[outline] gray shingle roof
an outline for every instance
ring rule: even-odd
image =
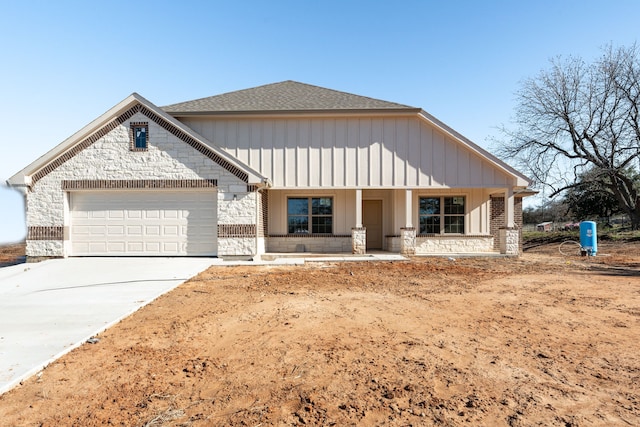
[[[414,107],[333,90],[289,80],[223,94],[165,106],[161,108],[170,114],[187,113],[195,114],[233,112],[290,112],[321,111],[386,110],[420,110]]]

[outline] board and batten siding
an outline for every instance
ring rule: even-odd
[[[494,165],[469,149],[463,144],[417,116],[400,116],[391,118],[367,117],[241,118],[191,117],[179,118],[185,124],[232,155],[272,180],[273,188],[403,188],[420,187],[443,188],[471,188],[504,187],[512,185],[513,179]]]

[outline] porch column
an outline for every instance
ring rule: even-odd
[[[504,226],[499,229],[500,253],[507,255],[519,255],[519,241],[520,243],[519,232],[515,226],[515,200],[514,193],[512,188],[507,188],[504,193],[504,206],[505,222]]]
[[[355,205],[356,221],[355,228],[361,228],[363,227],[362,218],[362,190],[360,189],[356,189],[355,192]]]
[[[410,189],[406,189],[405,192],[405,228],[409,228],[413,227],[412,222],[412,190]]]
[[[412,223],[413,212],[412,199],[412,189],[405,189],[405,226],[401,228],[401,239],[400,243],[401,247],[401,254],[406,255],[414,255],[416,251],[416,230]]]
[[[356,216],[355,221],[355,227],[352,228],[352,254],[366,254],[366,230],[363,226],[362,213],[362,189],[355,189],[355,212]]]
[[[505,197],[505,227],[511,229],[515,227],[515,219],[514,221],[515,216],[514,211],[515,213],[515,200],[514,193],[512,188],[505,189],[504,199]]]

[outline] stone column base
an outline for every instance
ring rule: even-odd
[[[499,236],[500,252],[501,254],[518,256],[520,254],[519,245],[519,230],[512,228],[500,228],[499,231]]]
[[[354,227],[352,230],[352,254],[366,254],[366,228],[362,227],[358,228]]]
[[[401,236],[400,243],[401,247],[400,250],[401,254],[406,255],[415,255],[416,251],[416,229],[413,227],[409,227],[405,228],[401,228]]]

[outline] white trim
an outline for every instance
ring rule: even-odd
[[[412,189],[405,189],[405,223],[404,227],[409,228],[413,227],[413,210]]]
[[[362,189],[356,189],[355,192],[355,202],[356,222],[355,227],[358,228],[362,228],[363,226],[363,213],[362,204],[363,200],[362,195]]]
[[[508,228],[515,228],[515,199],[514,192],[512,188],[507,188],[504,193],[505,203],[504,202],[505,216],[505,226]]]

